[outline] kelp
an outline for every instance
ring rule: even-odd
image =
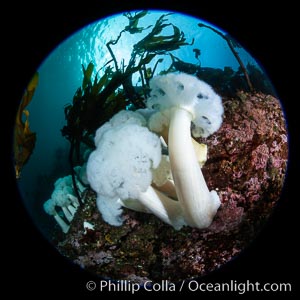
[[[28,161],[30,157],[33,152],[36,142],[36,133],[31,131],[29,124],[29,111],[25,108],[28,106],[32,99],[37,86],[39,78],[38,73],[35,73],[33,77],[29,83],[23,95],[17,112],[14,133],[14,154],[15,174],[17,179],[21,178],[21,172],[24,166]],[[23,121],[23,117],[25,117],[25,121]]]
[[[192,45],[194,41],[194,38],[190,44],[186,42],[185,36],[183,32],[176,26],[170,23],[163,23],[167,20],[166,17],[172,13],[168,14],[163,14],[156,22],[151,32],[143,39],[133,46],[133,48],[136,54],[141,54],[147,52],[158,54],[164,54],[167,52],[179,49],[182,46],[188,45]],[[171,26],[173,30],[173,35],[160,35],[163,29],[170,26]]]
[[[185,62],[181,60],[177,57],[170,53],[170,55],[172,63],[170,67],[166,72],[167,73],[176,71],[183,72],[189,74],[195,75],[196,73],[200,71],[201,67],[200,63],[198,64],[194,64]]]
[[[194,48],[193,51],[195,53],[195,57],[198,61],[199,59],[199,63],[200,63],[200,59],[199,58],[201,54],[201,50],[197,48]]]
[[[90,62],[86,69],[82,64],[83,78],[82,85],[77,90],[73,98],[73,104],[66,105],[64,110],[67,123],[62,129],[62,135],[70,141],[71,147],[70,145],[69,159],[74,188],[76,195],[81,203],[81,199],[76,184],[74,170],[75,165],[80,163],[80,144],[83,143],[92,149],[94,146],[92,136],[97,128],[101,126],[106,121],[117,111],[126,108],[126,103],[125,98],[122,92],[111,88],[112,83],[117,81],[118,73],[112,71],[112,68],[108,66],[105,70],[104,74],[100,77],[96,74],[93,80],[92,76],[94,69],[94,64]],[[74,162],[74,153],[76,154]]]
[[[144,30],[152,26],[150,24],[147,28],[142,27],[138,27],[139,19],[143,17],[149,12],[146,10],[140,12],[136,12],[132,15],[133,14],[129,12],[122,14],[129,19],[129,25],[124,28],[124,31],[126,31],[130,33],[131,34],[140,33]]]
[[[190,45],[186,40],[183,33],[177,27],[170,23],[166,23],[168,14],[164,14],[158,18],[156,23],[145,28],[138,26],[139,20],[147,14],[147,11],[133,13],[123,13],[129,20],[129,24],[124,28],[115,39],[111,39],[106,45],[112,59],[102,67],[102,71],[103,75],[99,77],[100,69],[92,80],[94,69],[94,64],[90,63],[86,68],[82,65],[83,77],[82,85],[77,90],[73,98],[73,102],[65,107],[65,116],[67,123],[62,130],[62,135],[66,137],[71,143],[76,153],[77,161],[80,157],[80,143],[84,143],[90,147],[93,145],[91,138],[95,132],[95,130],[108,120],[114,114],[120,110],[129,107],[140,108],[144,107],[144,98],[147,93],[149,81],[153,75],[158,63],[162,62],[162,57],[157,60],[153,69],[147,67],[157,55],[161,55],[180,48],[181,46]],[[147,35],[133,46],[131,56],[126,67],[123,62],[119,65],[113,50],[113,46],[117,44],[124,32],[128,32],[131,34],[139,33],[153,26],[152,30]],[[133,74],[138,72],[141,77],[142,87],[133,86],[132,79]],[[173,28],[173,34],[169,35],[161,35],[163,29],[170,26]]]
[[[248,86],[250,91],[254,91],[254,89],[251,81],[248,74],[247,69],[244,64],[235,48],[241,48],[240,44],[228,34],[223,34],[223,33],[208,25],[201,23],[200,23],[197,25],[201,28],[203,27],[211,30],[215,33],[222,37],[226,42],[228,46],[237,60],[244,75]]]

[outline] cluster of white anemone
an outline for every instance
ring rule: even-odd
[[[54,218],[64,233],[67,233],[69,229],[71,223],[79,206],[79,202],[75,194],[71,175],[69,175],[64,177],[57,179],[54,185],[54,190],[51,195],[51,198],[44,203],[43,207],[46,213],[54,217]],[[81,181],[75,180],[80,194],[84,193],[85,187],[79,182]],[[80,173],[81,167],[79,166],[75,168],[75,172]]]
[[[206,159],[207,148],[204,144],[199,144],[191,137],[207,137],[219,129],[222,122],[223,108],[221,99],[208,84],[191,75],[173,73],[154,77],[150,82],[150,96],[147,100],[147,109],[135,111],[122,111],[117,114],[97,130],[94,141],[96,148],[89,157],[86,168],[87,180],[92,188],[97,194],[97,206],[104,220],[113,226],[120,226],[123,222],[122,212],[124,207],[138,211],[154,214],[164,222],[178,229],[185,225],[198,228],[205,228],[210,225],[220,205],[220,201],[216,191],[209,191],[202,173],[201,168]]]

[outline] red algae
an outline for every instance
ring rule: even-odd
[[[208,144],[208,159],[202,169],[209,189],[217,191],[221,201],[221,205],[210,227],[204,230],[186,227],[178,231],[163,223],[154,216],[125,209],[124,213],[125,223],[119,227],[113,227],[103,221],[96,207],[96,199],[93,191],[88,191],[85,196],[85,204],[82,210],[78,210],[68,233],[63,237],[60,233],[54,240],[60,252],[82,268],[103,277],[142,283],[148,280],[154,282],[164,280],[172,282],[199,277],[207,274],[222,266],[235,257],[254,239],[272,212],[274,207],[280,198],[286,172],[288,153],[288,140],[285,121],[279,100],[272,96],[259,93],[251,93],[239,92],[236,98],[223,99],[225,111],[223,124],[217,132],[208,138],[198,138],[199,142]],[[93,225],[93,229],[84,230],[83,222],[88,222]]]

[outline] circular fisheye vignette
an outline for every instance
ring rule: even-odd
[[[60,44],[42,63],[24,93],[16,118],[14,149],[16,176],[25,206],[36,225],[61,254],[88,272],[114,280],[128,280],[139,283],[167,281],[174,282],[203,276],[217,269],[236,256],[251,243],[270,215],[279,199],[284,181],[288,154],[287,133],[284,115],[273,85],[255,59],[229,35],[213,25],[202,20],[177,12],[149,11],[126,12],[102,19],[83,28]]]

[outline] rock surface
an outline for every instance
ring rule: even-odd
[[[90,190],[86,191],[84,208],[78,210],[68,233],[64,235],[57,231],[53,237],[53,242],[62,254],[86,270],[104,278],[121,279],[140,283],[150,280],[156,282],[166,279],[172,282],[203,276],[218,268],[236,256],[253,241],[272,212],[274,205],[278,202],[284,182],[288,155],[288,140],[284,116],[280,103],[275,97],[259,93],[253,94],[239,92],[235,98],[222,99],[225,109],[223,125],[215,134],[205,139],[197,140],[208,145],[208,159],[202,169],[205,178],[210,190],[215,189],[218,193],[222,203],[212,224],[208,229],[202,230],[186,227],[178,232],[152,215],[124,209],[124,225],[120,227],[113,227],[104,222],[96,207],[95,194]],[[89,222],[95,228],[89,229],[83,227],[84,222]]]

